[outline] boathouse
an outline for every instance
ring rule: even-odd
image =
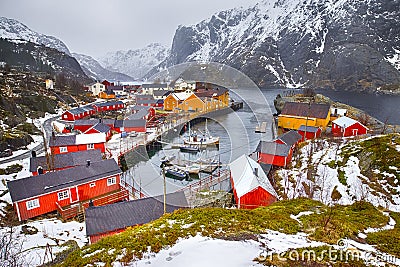
[[[95,203],[100,204],[106,204],[122,200],[128,198],[128,192],[121,189],[120,182],[121,171],[114,159],[106,160],[92,163],[89,161],[84,165],[74,167],[59,171],[46,173],[46,174],[9,181],[7,184],[13,204],[14,209],[18,216],[19,221],[23,221],[49,212],[58,211],[65,219],[76,216],[79,210],[83,211],[83,207],[88,205],[88,201],[91,200]]]
[[[292,129],[297,131],[301,125],[320,127],[323,129],[325,129],[330,121],[330,105],[326,104],[308,103],[286,102],[282,110],[280,115],[278,115],[278,127],[286,129]]]
[[[100,150],[87,150],[85,151],[80,151],[71,153],[61,154],[53,154],[49,156],[44,156],[36,157],[34,154],[30,159],[30,171],[33,176],[46,173],[50,171],[57,171],[81,165],[85,165],[89,159],[90,162],[98,162],[102,160],[102,155]]]
[[[51,135],[49,143],[51,154],[59,154],[73,152],[88,150],[99,149],[103,153],[105,152],[106,134],[104,133],[95,133],[91,134],[66,135]]]
[[[318,138],[321,136],[322,131],[320,127],[308,126],[303,125],[299,127],[298,132],[301,136],[301,141],[303,141]]]
[[[291,161],[293,153],[293,150],[291,146],[285,144],[281,144],[274,141],[260,141],[255,151],[257,155],[258,162],[275,166],[282,167],[286,167]]]
[[[98,207],[90,207],[85,210],[86,235],[87,235],[91,244],[96,242],[103,237],[112,235],[124,231],[128,227],[136,226],[148,223],[161,217],[164,211],[163,206],[163,196],[157,196],[155,197],[151,197],[116,203],[114,204]],[[166,195],[166,212],[170,213],[178,209],[184,208],[188,208],[189,206],[183,191],[172,193]]]
[[[276,201],[278,197],[266,174],[258,163],[246,155],[243,155],[229,164],[231,172],[231,182],[233,189],[234,197],[238,208],[247,209],[253,209],[262,206],[267,206]]]
[[[369,129],[358,121],[348,117],[344,116],[342,116],[332,122],[332,134],[335,136],[349,137],[350,136],[357,136],[367,134],[368,130]]]

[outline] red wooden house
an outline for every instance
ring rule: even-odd
[[[50,155],[49,157],[43,156],[37,157],[33,155],[30,159],[30,171],[33,176],[46,173],[50,171],[56,171],[65,169],[81,165],[85,165],[89,159],[92,162],[97,162],[102,160],[102,155],[100,150],[86,150],[88,151],[83,151],[61,154]]]
[[[367,134],[368,130],[368,128],[359,122],[355,120],[345,116],[342,116],[332,122],[332,132],[334,136],[343,136],[341,137],[355,136]]]
[[[119,110],[124,108],[125,106],[123,102],[121,101],[106,101],[108,102],[104,102],[94,103],[94,107],[96,111],[96,112],[100,112],[114,110]]]
[[[284,144],[291,147],[292,149],[300,142],[302,137],[297,131],[291,130],[289,131],[284,133],[276,138],[275,142],[279,144]]]
[[[322,131],[320,127],[308,126],[303,125],[299,127],[298,132],[301,136],[302,137],[301,141],[303,141],[318,138],[321,136]]]
[[[99,149],[103,154],[105,151],[106,135],[103,133],[95,133],[91,134],[67,135],[61,136],[52,135],[50,138],[49,145],[51,150],[51,154],[59,154],[73,152],[82,151],[86,150]]]
[[[163,196],[157,196],[155,197],[143,198],[130,201],[121,202],[109,205],[98,207],[90,207],[85,210],[86,235],[88,236],[91,244],[96,242],[103,237],[112,235],[124,231],[127,227],[131,227],[148,223],[159,218],[163,215]],[[169,213],[181,208],[189,208],[184,192],[180,190],[180,192],[171,193],[166,195],[166,211]]]
[[[109,86],[114,86],[114,83],[112,82],[106,81],[108,80],[104,80],[100,83],[102,84],[107,88]]]
[[[132,114],[127,118],[130,119],[144,119],[149,120],[155,117],[155,111],[154,107],[142,106],[138,106],[136,105],[131,108],[131,112]]]
[[[68,110],[67,110],[61,115],[61,119],[67,121],[73,121],[85,118],[86,117],[90,116],[96,113],[95,109],[90,105],[86,105],[88,106],[79,107]]]
[[[59,211],[61,215],[66,215],[62,213],[69,209],[76,210],[76,206],[87,206],[89,200],[93,200],[94,203],[108,203],[122,200],[127,198],[128,194],[117,194],[121,197],[110,198],[111,195],[121,192],[120,179],[121,171],[114,159],[110,159],[99,162],[91,163],[89,162],[85,165],[54,172],[49,172],[42,175],[29,177],[11,181],[7,183],[13,204],[19,220],[21,221],[54,211]],[[77,213],[69,213],[70,217],[74,217]]]
[[[266,164],[270,164],[276,166],[282,167],[286,167],[291,162],[293,151],[291,147],[285,144],[281,144],[274,141],[260,141],[255,151],[257,155],[258,162]]]
[[[109,126],[100,122],[87,129],[84,133],[85,134],[103,133],[106,135],[106,140],[109,140],[111,137],[112,136],[111,129]]]
[[[266,174],[258,163],[246,155],[242,155],[242,156],[230,163],[231,177],[231,182],[236,203],[238,208],[247,209],[253,209],[262,206],[266,206],[276,201],[278,197]]]
[[[83,133],[98,123],[99,123],[99,119],[82,119],[74,121],[73,129],[77,131],[79,131]]]

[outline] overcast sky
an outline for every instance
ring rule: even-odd
[[[258,0],[136,0],[69,0],[65,1],[53,0],[0,0],[0,16],[17,19],[33,30],[41,33],[54,36],[62,40],[72,52],[77,52],[97,57],[109,51],[136,49],[153,42],[159,42],[170,46],[175,31],[178,25],[184,25],[193,24],[209,17],[219,11],[240,6],[247,7],[255,4]]]

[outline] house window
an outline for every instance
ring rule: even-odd
[[[60,148],[60,153],[67,153],[68,151],[67,147],[60,147],[59,150]]]
[[[27,210],[29,210],[40,207],[39,200],[40,199],[32,199],[34,200],[27,201],[26,204]]]
[[[93,143],[91,144],[87,144],[87,148],[88,150],[93,149],[94,149],[94,144]]]
[[[91,183],[90,184],[90,188],[92,188],[96,186],[95,182]]]
[[[112,178],[108,178],[107,181],[107,186],[110,186],[116,184],[116,177],[110,177]]]
[[[68,190],[64,190],[66,191],[58,192],[58,199],[59,201],[62,200],[69,198],[69,195]]]

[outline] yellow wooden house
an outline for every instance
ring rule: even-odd
[[[205,102],[210,101],[209,105],[213,107],[213,109],[219,108],[226,107],[229,105],[229,92],[227,89],[223,88],[219,88],[215,89],[197,89],[195,93],[199,98],[204,99]],[[211,100],[215,100],[216,101],[211,101]]]
[[[174,111],[176,112],[179,107],[183,102],[185,100],[193,93],[182,92],[178,92],[180,93],[172,93],[167,96],[164,101],[164,110],[167,111]]]
[[[187,112],[204,112],[206,108],[205,103],[202,99],[197,96],[197,95],[193,93],[185,99],[179,106],[178,104],[178,110],[181,110]]]
[[[286,102],[283,108],[281,113],[278,117],[278,127],[289,129],[298,130],[302,125],[307,126],[321,127],[323,130],[327,127],[330,121],[330,105],[326,104],[308,103]]]
[[[104,91],[100,92],[98,96],[100,97],[98,98],[107,99],[115,99],[116,97],[115,93],[110,91]]]

